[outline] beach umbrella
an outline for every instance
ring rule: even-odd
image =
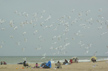
[[[94,56],[93,55],[90,59],[90,61],[93,57],[96,61],[97,58]]]

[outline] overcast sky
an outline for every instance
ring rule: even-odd
[[[90,56],[94,55],[101,56],[107,56],[108,54],[108,4],[108,0],[0,0],[0,56],[44,56],[42,55],[51,56],[58,56],[62,55],[63,56]]]

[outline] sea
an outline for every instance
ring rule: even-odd
[[[72,56],[44,56],[46,57],[40,56],[0,56],[0,62],[3,61],[4,61],[8,64],[17,64],[26,60],[27,62],[27,63],[31,64],[40,63],[51,61],[51,63],[56,63],[57,61],[64,62],[65,59],[69,60],[68,61],[72,58],[74,57]],[[90,60],[92,56],[77,56],[78,60],[78,62],[90,62]],[[99,61],[108,60],[108,56],[96,56],[98,62]]]

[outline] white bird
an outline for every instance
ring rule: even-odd
[[[23,35],[27,34],[25,33],[27,32],[23,32]]]
[[[13,21],[11,19],[10,24],[10,26],[13,27],[14,25],[13,26]]]
[[[17,42],[17,45],[20,45],[20,42]]]
[[[25,62],[27,58],[25,57],[23,59]]]
[[[15,26],[17,27],[14,27],[14,31],[15,30],[19,27]]]
[[[56,44],[58,42],[55,42],[51,44]]]
[[[102,29],[104,27],[101,26],[99,27],[98,28],[98,29]]]
[[[24,15],[27,17],[28,17],[28,14]]]
[[[2,48],[2,44],[0,47],[1,48]]]
[[[13,38],[12,34],[11,36],[10,34],[10,38]]]
[[[88,49],[86,52],[87,53],[89,53]]]
[[[32,33],[34,33],[34,35],[39,31],[37,30],[36,30]]]
[[[44,57],[40,58],[42,59],[46,58]]]
[[[99,11],[102,11],[102,8],[100,8]]]
[[[22,48],[23,53],[25,50],[25,48]]]
[[[4,31],[5,29],[6,28],[2,28],[0,29]]]
[[[32,16],[36,17],[37,15],[37,13],[36,13]]]
[[[51,50],[55,48],[51,47],[50,47]]]
[[[27,40],[28,39],[24,38],[24,41],[27,42]]]
[[[52,40],[56,38],[56,36],[53,36]]]
[[[35,49],[37,50],[41,50],[41,47],[37,48]]]
[[[4,19],[0,19],[0,24],[2,24],[6,21]]]
[[[15,11],[15,14],[19,13],[17,12],[19,11]]]
[[[40,59],[44,59],[46,57],[46,53],[44,53],[42,58]]]
[[[43,14],[44,13],[47,11],[43,10]]]
[[[31,19],[30,24],[33,24],[33,20],[32,21]]]
[[[40,16],[41,20],[43,17],[44,16]]]
[[[76,9],[72,9],[72,12],[76,11],[74,10]]]

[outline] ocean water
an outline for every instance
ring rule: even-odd
[[[37,63],[41,63],[49,61],[49,59],[52,63],[56,63],[59,59],[60,62],[62,62],[66,59],[69,60],[73,57],[71,56],[47,56],[43,58],[43,56],[0,56],[0,62],[3,61],[4,61],[8,64],[16,64],[24,61],[24,60],[28,61],[26,62],[30,64]],[[76,57],[80,60],[77,61],[82,62],[90,62],[90,60],[91,56],[78,56]],[[108,60],[108,56],[96,56],[97,60],[97,61]]]

